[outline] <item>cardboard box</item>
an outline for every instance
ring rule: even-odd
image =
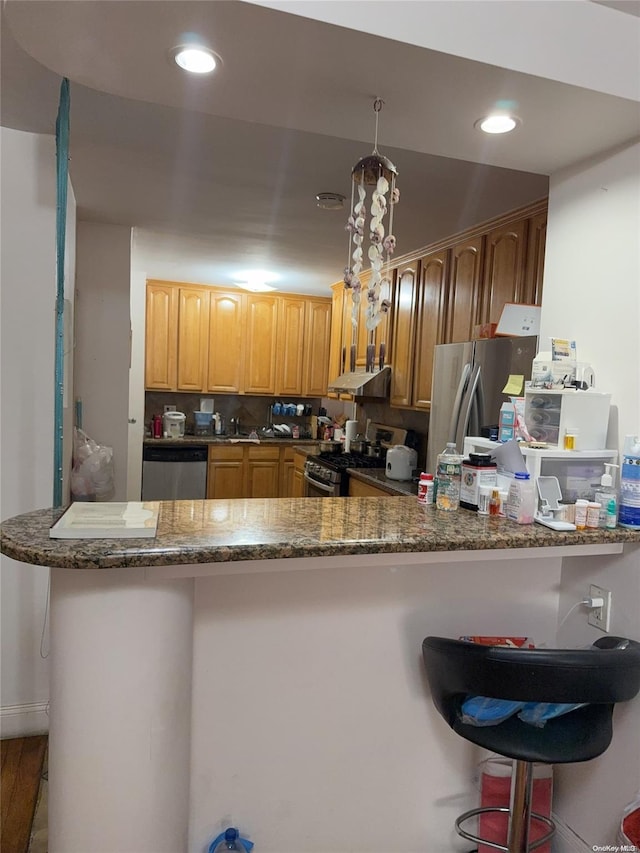
[[[472,339],[484,339],[496,337],[497,324],[495,323],[486,323],[475,325],[473,328]]]

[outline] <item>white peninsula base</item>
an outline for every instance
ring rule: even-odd
[[[445,853],[469,849],[453,830],[454,818],[475,802],[473,778],[477,758],[474,747],[452,733],[433,708],[422,669],[421,644],[425,635],[526,635],[553,646],[558,619],[558,590],[563,556],[621,552],[621,544],[509,550],[367,555],[105,570],[51,569],[51,691],[49,853],[201,853],[224,826],[237,825],[261,853]]]

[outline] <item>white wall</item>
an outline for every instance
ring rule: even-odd
[[[139,500],[141,496],[142,476],[142,466],[141,449],[143,445],[145,427],[144,422],[145,392],[144,370],[145,350],[145,320],[146,272],[138,250],[137,229],[133,228],[132,232],[131,251],[130,303],[131,317],[131,365],[129,391],[129,419],[136,422],[129,425],[129,446],[127,488],[127,500]]]
[[[56,275],[55,220],[56,192],[55,138],[0,128],[2,250],[0,263],[1,283],[1,456],[2,472],[0,488],[2,518],[53,505],[54,370]],[[3,737],[30,734],[48,729],[46,710],[49,695],[47,662],[41,655],[41,639],[44,635],[42,651],[46,654],[47,636],[45,625],[48,578],[48,568],[23,565],[1,556],[1,649],[2,683],[1,732]],[[73,306],[75,202],[70,186],[68,198],[65,296]],[[66,389],[64,460],[70,460],[71,393]]]
[[[334,2],[323,0],[249,0],[256,4],[446,53],[618,96],[640,100],[640,76],[638,72],[638,44],[640,21],[636,18],[585,0],[490,0],[484,3],[477,0],[425,0],[401,3],[357,0]],[[602,49],[613,45],[604,61]]]
[[[115,500],[127,500],[128,410],[130,351],[130,304],[129,299],[131,256],[131,228],[97,223],[79,222],[77,232],[76,315],[74,395],[82,401],[83,428],[98,444],[112,446],[114,453]]]
[[[620,447],[621,436],[640,431],[640,145],[636,143],[563,171],[551,177],[541,336],[571,337],[577,341],[579,358],[594,362],[598,387],[611,392],[617,416],[610,425],[610,447]],[[571,765],[556,769],[555,810],[589,846],[613,842],[623,807],[640,787],[640,697],[616,710],[613,744],[602,757],[585,765]],[[640,640],[640,548],[626,550],[624,560],[600,557],[563,560],[559,618],[587,593],[590,582],[612,590],[611,633]],[[586,611],[578,607],[559,630],[558,644],[579,647],[594,641],[603,633],[587,625]]]

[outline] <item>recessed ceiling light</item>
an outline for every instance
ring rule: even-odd
[[[171,53],[176,64],[184,70],[197,74],[204,74],[211,73],[216,67],[221,60],[210,48],[200,45],[188,44],[186,45],[181,45],[173,49]]]
[[[344,207],[345,196],[339,193],[329,192],[324,192],[316,194],[316,203],[318,208],[329,210],[338,210]]]
[[[511,115],[501,114],[490,115],[476,121],[474,126],[489,134],[498,134],[507,133],[515,129],[521,122],[521,120]]]

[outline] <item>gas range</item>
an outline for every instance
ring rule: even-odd
[[[368,456],[363,454],[343,453],[323,453],[308,457],[305,464],[305,495],[317,497],[326,496],[346,496],[348,492],[348,476],[346,472],[348,468],[384,468],[384,459]]]

